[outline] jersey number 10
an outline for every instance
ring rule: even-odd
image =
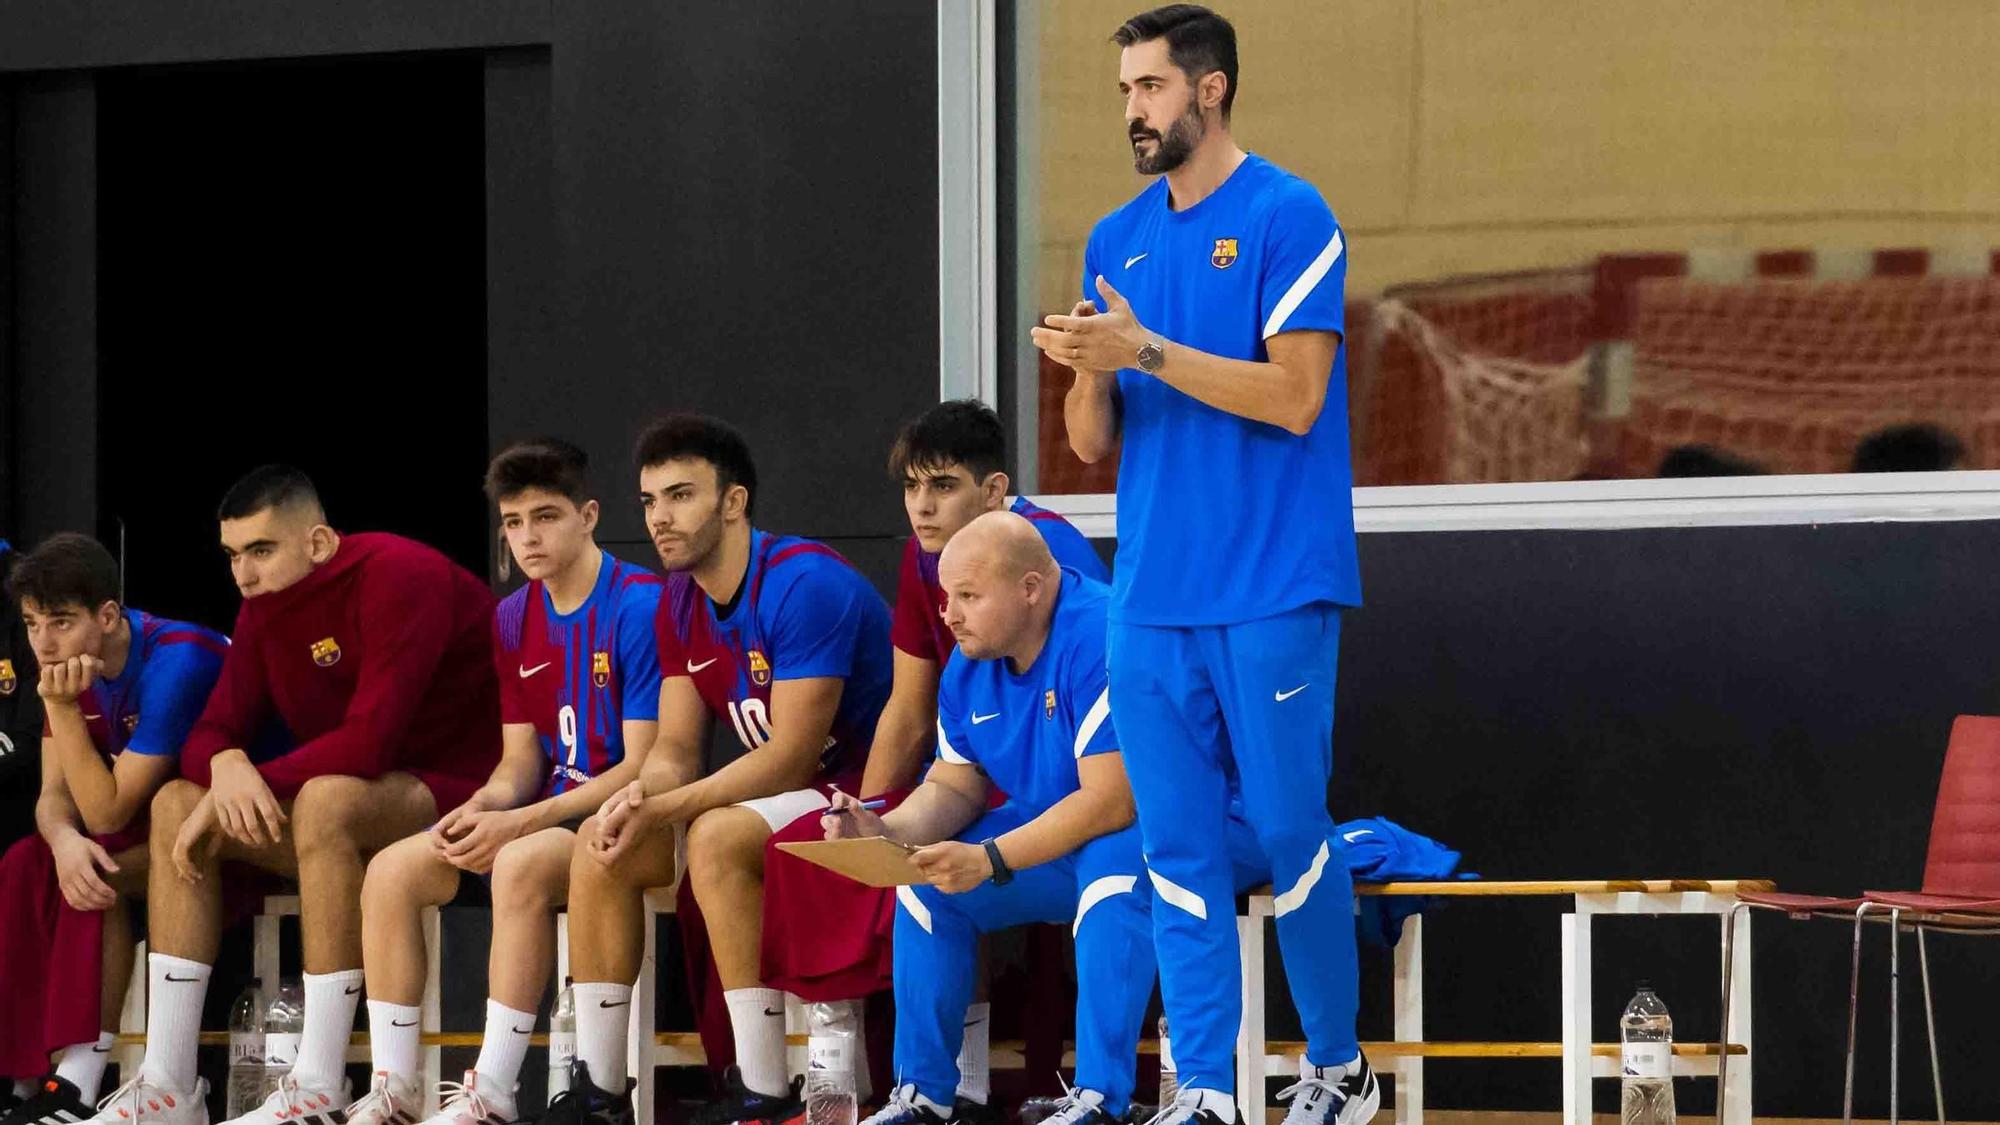
[[[768,742],[773,735],[767,708],[764,702],[755,698],[741,700],[731,700],[729,704],[730,717],[741,742],[747,749],[755,750]]]

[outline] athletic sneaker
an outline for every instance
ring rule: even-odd
[[[72,1083],[58,1075],[52,1075],[43,1080],[38,1090],[0,1118],[0,1125],[72,1125],[95,1116],[97,1108],[82,1099],[80,1090]]]
[[[476,1071],[467,1070],[462,1083],[440,1083],[441,1106],[438,1112],[425,1120],[424,1125],[509,1125],[513,1120],[514,1107],[511,1091],[502,1104],[496,1105],[478,1087]]]
[[[1095,1091],[1070,1088],[1065,1082],[1065,1095],[1059,1098],[1034,1098],[1023,1102],[1020,1112],[1022,1121],[1028,1122],[1032,1111],[1038,1125],[1120,1125],[1119,1121],[1102,1108],[1102,1095]]]
[[[414,1125],[421,1102],[414,1085],[408,1080],[385,1071],[376,1071],[372,1078],[369,1092],[345,1109],[344,1115],[347,1125]]]
[[[864,1120],[859,1125],[956,1125],[955,1119],[947,1119],[918,1099],[916,1088],[912,1083],[895,1088],[882,1108]]]
[[[346,1125],[345,1109],[349,1103],[347,1080],[342,1078],[337,1088],[328,1089],[310,1089],[302,1086],[288,1073],[280,1077],[277,1088],[258,1106],[222,1125]]]
[[[1149,1121],[1147,1125],[1235,1125],[1238,1119],[1233,1101],[1227,1117],[1202,1107],[1201,1090],[1183,1088],[1177,1095],[1174,1101],[1162,1105]]]
[[[1379,1109],[1381,1093],[1377,1077],[1363,1055],[1358,1057],[1351,1074],[1344,1068],[1322,1068],[1309,1066],[1301,1056],[1301,1080],[1279,1093],[1279,1101],[1292,1101],[1283,1125],[1366,1125]]]
[[[570,1087],[550,1101],[544,1114],[538,1119],[539,1125],[635,1125],[631,1097],[637,1081],[628,1079],[623,1094],[614,1094],[598,1087],[591,1081],[587,1065],[580,1058],[571,1062]]]
[[[149,1081],[142,1073],[99,1102],[97,1115],[89,1119],[87,1125],[210,1125],[206,1105],[208,1085],[204,1079],[197,1079],[194,1091],[170,1091]]]
[[[731,1066],[724,1072],[725,1093],[696,1112],[692,1119],[693,1125],[795,1125],[804,1121],[805,1107],[801,1093],[804,1079],[802,1075],[793,1078],[785,1094],[774,1096],[751,1091],[744,1085],[739,1067]]]
[[[975,1102],[961,1095],[955,1097],[952,1112],[952,1120],[959,1125],[1006,1125],[1004,1112],[990,1103]],[[1050,1101],[1053,1106],[1053,1099],[1042,1099]]]

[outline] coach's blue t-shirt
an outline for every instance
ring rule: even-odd
[[[1132,367],[1117,373],[1124,411],[1117,502],[1118,540],[1110,620],[1135,624],[1186,626],[1245,622],[1315,603],[1360,604],[1346,402],[1346,349],[1342,345],[1331,368],[1323,410],[1307,436],[1215,409]],[[1346,260],[1341,229],[1316,188],[1259,157],[1251,154],[1214,193],[1184,211],[1172,211],[1165,176],[1095,226],[1085,253],[1083,291],[1103,311],[1094,278],[1101,275],[1126,298],[1145,329],[1176,345],[1234,359],[1269,361],[1264,341],[1284,331],[1344,330],[1343,297]]]
[[[955,649],[942,675],[938,695],[938,758],[981,768],[1015,805],[1038,816],[1081,787],[1077,763],[1082,757],[1120,750],[1111,718],[1105,655],[1107,587],[1064,567],[1047,640],[1031,667],[1018,674],[1005,659],[971,660]]]

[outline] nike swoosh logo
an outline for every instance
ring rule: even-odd
[[[982,716],[975,713],[972,717],[972,721],[973,725],[978,725],[999,717],[999,713],[994,713]]]
[[[360,986],[353,986],[344,988],[344,995],[355,995],[361,992],[362,990]]]
[[[969,1028],[978,1026],[986,1021],[983,1019],[975,1019],[964,1022],[964,1027]]]
[[[100,714],[86,714],[82,717],[87,721],[95,721],[104,717]]]
[[[519,674],[521,678],[525,679],[530,677],[549,666],[551,662],[545,662],[530,668],[525,666],[519,667]]]
[[[173,976],[170,971],[165,977],[166,981],[180,983],[194,983],[199,982],[200,978],[191,977],[183,978]]]
[[[417,1026],[418,1021],[397,1021],[392,1019],[392,1026],[399,1028]]]
[[[92,1049],[93,1053],[109,1053],[112,1048],[106,1047],[99,1047],[93,1046]]]
[[[1280,691],[1275,693],[1275,700],[1281,702],[1287,700],[1305,690],[1310,685],[1309,682],[1289,691]]]
[[[532,1033],[532,1027],[527,1028],[513,1029],[514,1033],[518,1035],[528,1035]]]
[[[630,1005],[630,1001],[614,1002],[606,1000],[600,1000],[600,1009],[606,1009]]]
[[[1343,834],[1342,838],[1344,842],[1353,842],[1356,838],[1361,836],[1372,835],[1372,830],[1365,830],[1356,830]]]
[[[1128,269],[1141,260],[1149,256],[1149,252],[1145,252],[1133,257],[1129,258],[1125,261],[1125,268]]]
[[[687,661],[687,672],[690,674],[695,674],[715,663],[718,658],[712,658],[708,660],[697,664],[691,661]]]
[[[763,1009],[763,1014],[767,1017],[775,1017],[783,1014],[782,1010]]]

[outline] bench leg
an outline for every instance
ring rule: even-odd
[[[1592,990],[1590,914],[1580,911],[1563,914],[1561,921],[1563,1064],[1563,1119],[1566,1125],[1591,1125],[1592,1097],[1590,1002]]]
[[[1237,918],[1242,992],[1242,1015],[1237,1044],[1237,1099],[1240,1116],[1245,1125],[1265,1125],[1266,1079],[1268,1069],[1265,1012],[1265,936],[1267,921],[1252,905],[1250,912]]]
[[[420,1012],[420,1029],[428,1033],[441,1033],[441,910],[436,907],[428,907],[421,913],[421,925],[427,952],[427,972]],[[441,1080],[441,1048],[433,1043],[422,1048],[421,1083],[423,1104],[427,1114],[434,1114],[439,1107],[438,1087]]]
[[[1405,921],[1401,937],[1394,951],[1394,1031],[1397,1041],[1423,1042],[1423,917],[1414,914]],[[1420,1055],[1410,1055],[1396,1060],[1394,1089],[1397,1125],[1422,1125],[1424,1058]]]
[[[1733,1062],[1726,1052],[1718,1061],[1718,1111],[1724,1119],[1746,1125],[1752,1122],[1752,1086],[1754,1051],[1752,1024],[1752,952],[1753,912],[1739,905],[1724,916],[1725,989],[1723,1039],[1725,1044],[1741,1044],[1747,1053]]]
[[[657,913],[648,894],[647,908],[643,912],[643,954],[630,1008],[631,1020],[628,1032],[628,1051],[629,1065],[636,1083],[633,1095],[637,1122],[641,1125],[651,1125],[655,1118],[655,1039],[657,996]]]

